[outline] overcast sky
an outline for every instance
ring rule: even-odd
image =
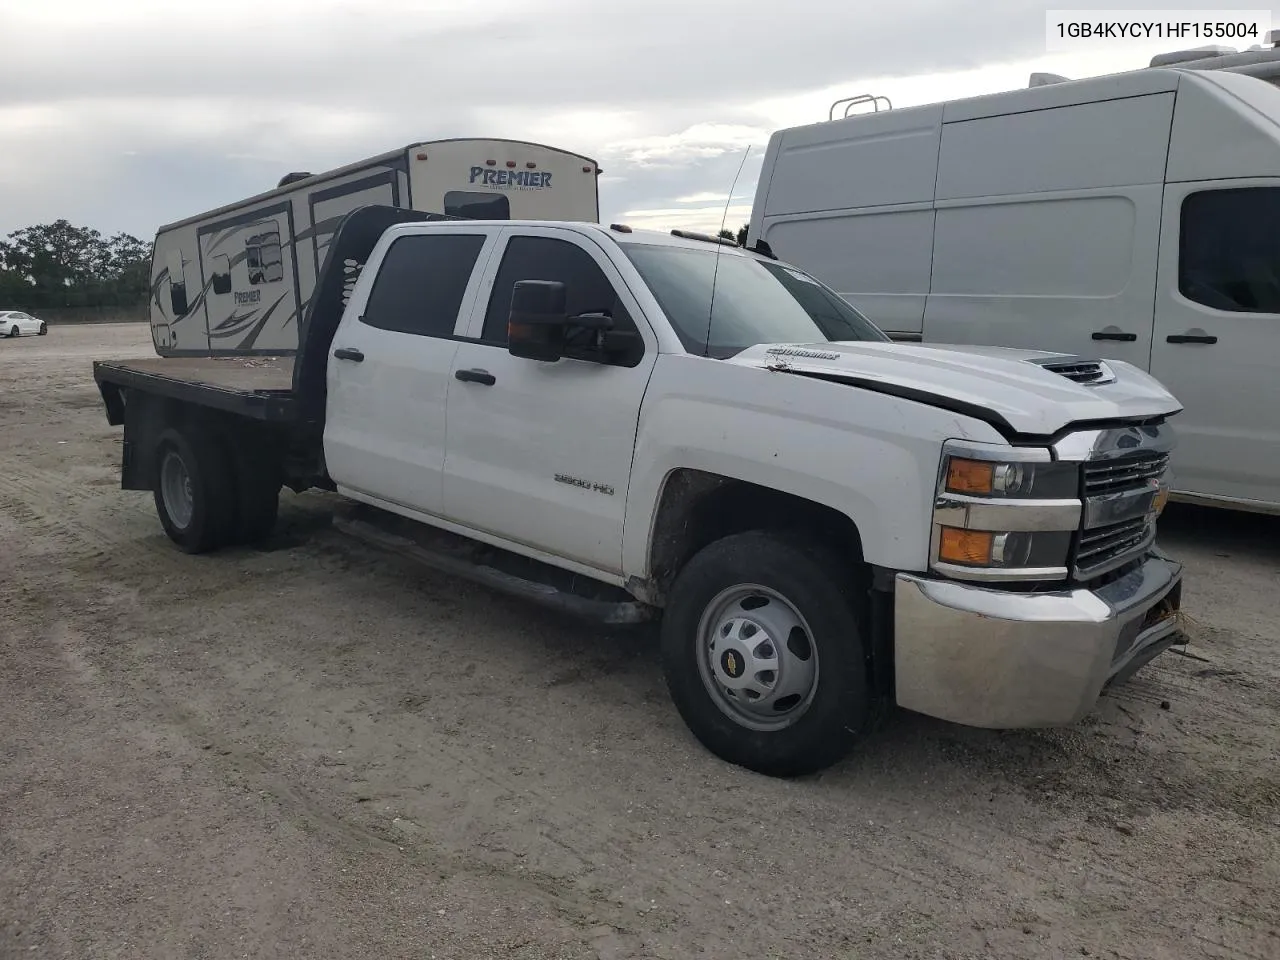
[[[874,10],[841,0],[215,0],[0,0],[0,233],[62,217],[110,233],[123,230],[150,240],[157,225],[261,192],[290,170],[320,171],[415,141],[458,136],[496,136],[545,142],[596,157],[605,171],[600,181],[602,217],[639,226],[717,228],[735,170],[751,147],[728,214],[729,227],[746,222],[762,153],[772,129],[824,119],[833,98],[867,91],[889,96],[896,107],[1025,86],[1032,69],[1082,76],[1141,66],[1177,44],[1132,45],[1111,53],[1045,54],[1045,4],[1010,0],[898,0]]]

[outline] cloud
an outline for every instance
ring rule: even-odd
[[[770,133],[780,126],[823,120],[834,97],[868,90],[889,95],[896,106],[1023,85],[1031,68],[1078,76],[1144,65],[1150,54],[1045,58],[1044,7],[1026,0],[996,0],[983,7],[914,0],[869,9],[838,0],[793,0],[782,8],[733,0],[617,0],[585,7],[579,0],[379,0],[226,0],[204,4],[151,0],[0,0],[5,75],[0,94],[0,231],[62,216],[105,230],[149,235],[157,225],[260,192],[289,170],[324,170],[415,141],[458,136],[500,136],[555,144],[599,159],[602,216],[707,228],[719,224],[730,185],[738,176],[730,217],[744,219]]]

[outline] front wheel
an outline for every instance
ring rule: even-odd
[[[680,714],[702,744],[724,760],[770,776],[797,776],[819,771],[840,759],[870,723],[872,700],[860,622],[865,598],[857,593],[858,578],[850,564],[834,552],[801,538],[751,531],[727,537],[704,548],[683,568],[672,589],[662,623],[662,652],[668,688]]]
[[[11,329],[9,333],[9,338],[16,338],[20,335],[20,331],[18,326],[14,325]]]
[[[42,336],[47,335],[47,324],[42,322],[40,325],[38,332],[38,335]]]

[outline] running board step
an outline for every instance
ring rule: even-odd
[[[641,602],[622,589],[466,538],[361,503],[334,515],[333,526],[341,532],[371,546],[393,553],[445,574],[456,576],[585,620],[608,625],[631,625],[656,620],[659,610]]]

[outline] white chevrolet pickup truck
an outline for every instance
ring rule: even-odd
[[[124,425],[123,488],[152,491],[162,526],[181,549],[196,553],[269,536],[282,487],[336,490],[344,529],[448,571],[607,623],[660,619],[664,672],[676,707],[695,736],[720,758],[775,776],[811,773],[838,760],[890,704],[966,725],[1001,728],[1072,724],[1090,710],[1107,684],[1127,677],[1179,638],[1182,568],[1154,546],[1178,402],[1151,377],[1127,364],[1024,351],[895,344],[831,290],[769,254],[694,235],[635,232],[621,225],[465,220],[369,206],[349,214],[332,241],[293,356],[197,356],[94,363],[109,422]]]

